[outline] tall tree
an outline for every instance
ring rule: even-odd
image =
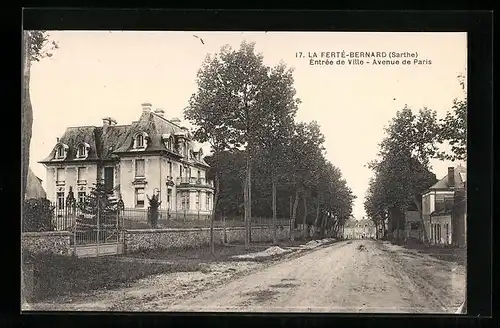
[[[43,57],[51,57],[53,50],[58,48],[58,44],[54,41],[49,41],[49,34],[44,31],[25,31],[23,33],[23,45],[22,49],[23,63],[22,115],[22,138],[21,142],[22,152],[22,183],[22,197],[25,197],[30,157],[30,144],[32,135],[33,111],[30,96],[30,91],[31,63],[40,61]]]
[[[277,244],[277,185],[280,179],[286,172],[286,163],[281,159],[285,156],[286,148],[286,140],[290,138],[294,123],[294,119],[300,100],[294,97],[296,93],[293,83],[293,69],[289,69],[282,63],[270,70],[269,77],[266,81],[264,87],[262,101],[265,118],[262,123],[262,128],[258,130],[259,134],[259,141],[263,156],[260,156],[261,162],[265,163],[265,170],[269,175],[271,186],[273,229],[273,243]]]
[[[194,138],[201,142],[208,142],[211,146],[213,153],[213,159],[212,168],[215,178],[215,192],[213,206],[211,215],[210,234],[210,248],[213,256],[215,252],[214,229],[214,224],[217,206],[219,201],[220,187],[220,156],[222,152],[228,148],[231,143],[235,145],[236,131],[227,123],[231,118],[234,100],[231,94],[230,81],[226,67],[226,63],[222,60],[220,56],[207,56],[202,66],[198,72],[197,79],[198,91],[192,95],[189,101],[189,105],[184,111],[184,115],[196,128],[194,132]]]
[[[225,97],[226,110],[229,114],[224,123],[229,129],[238,133],[233,140],[235,146],[244,145],[246,150],[246,160],[244,189],[246,233],[245,248],[249,249],[250,237],[251,203],[251,179],[252,157],[254,153],[254,145],[258,137],[265,116],[262,104],[266,97],[263,92],[268,76],[268,67],[264,65],[262,54],[255,54],[255,43],[242,42],[238,50],[234,50],[228,46],[223,47],[219,55],[218,67],[220,74],[212,77],[218,80],[223,91],[221,96]]]
[[[315,121],[313,121],[306,126],[306,137],[304,145],[306,149],[306,153],[302,154],[300,158],[302,162],[302,167],[299,178],[302,192],[303,206],[304,204],[302,225],[303,229],[303,237],[305,238],[308,232],[307,228],[309,200],[318,197],[317,186],[321,177],[321,172],[325,166],[324,149],[323,143],[325,139],[323,134],[321,132],[319,124]]]
[[[297,221],[297,212],[300,195],[303,199],[304,207],[304,214],[302,222],[303,226],[303,236],[305,236],[305,227],[307,216],[307,199],[313,178],[318,171],[320,164],[324,162],[323,153],[324,149],[323,145],[324,139],[317,122],[313,121],[309,123],[302,122],[295,124],[294,132],[286,145],[285,157],[282,159],[287,162],[288,172],[287,177],[288,183],[295,191],[294,201],[292,211],[292,216],[291,220],[294,225]]]
[[[435,175],[430,172],[430,161],[437,153],[436,138],[438,129],[436,113],[426,108],[420,110],[416,116],[406,105],[405,108],[397,112],[396,116],[385,130],[386,136],[380,145],[380,160],[370,163],[369,167],[373,169],[377,178],[384,187],[386,205],[393,215],[404,215],[409,206],[413,205],[419,210],[424,236],[424,243],[428,239],[423,219],[419,195],[435,182]],[[399,241],[400,222],[403,222],[402,218],[398,218],[396,222],[398,231],[397,241]]]
[[[387,195],[385,194],[379,178],[375,177],[370,179],[369,186],[364,203],[365,211],[369,219],[373,221],[376,227],[377,231],[377,238],[383,238],[385,233],[385,228],[388,217],[388,211],[387,200],[383,197]],[[382,230],[383,236],[378,235],[380,230]]]

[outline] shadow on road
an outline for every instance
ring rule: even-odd
[[[246,293],[244,294],[247,296],[251,296],[253,301],[262,302],[268,301],[274,299],[277,294],[280,292],[267,289],[263,290],[259,290]]]

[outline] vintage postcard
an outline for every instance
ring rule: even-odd
[[[277,32],[133,31],[29,31],[24,31],[23,68],[22,275],[22,311],[291,312],[374,313],[466,313],[467,183],[467,33]]]

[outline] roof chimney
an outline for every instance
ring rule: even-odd
[[[157,108],[154,112],[159,116],[164,117],[164,110],[160,108]]]
[[[110,118],[107,117],[102,119],[103,123],[103,127],[106,127],[110,125]]]
[[[171,119],[171,122],[174,123],[180,123],[180,119],[177,117],[175,117]]]
[[[148,102],[146,102],[141,104],[143,112],[146,113],[152,112],[151,111],[152,104]]]
[[[455,187],[455,183],[454,168],[452,167],[448,167],[448,186],[451,187]]]
[[[117,121],[114,119],[110,117],[108,119],[111,126],[117,125]]]

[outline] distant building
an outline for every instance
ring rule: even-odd
[[[349,219],[346,223],[344,227],[344,235],[343,235],[345,239],[357,239],[376,238],[376,228],[372,220],[366,219],[357,220],[353,219]]]
[[[25,199],[31,199],[46,198],[46,193],[42,185],[42,180],[35,175],[31,169],[30,167],[28,170],[27,181],[25,197]]]
[[[408,241],[421,241],[423,238],[423,230],[421,226],[421,220],[419,211],[407,211],[405,214],[405,239]]]
[[[467,217],[466,210],[466,187],[467,175],[465,166],[460,165],[455,168],[450,166],[448,169],[448,174],[427,190],[422,196],[422,213],[430,244],[445,245],[466,246],[466,221]]]

